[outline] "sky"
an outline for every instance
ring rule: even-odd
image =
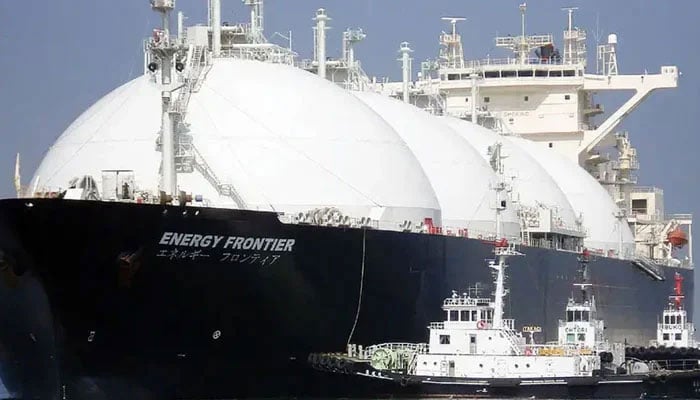
[[[113,89],[143,73],[142,41],[159,23],[159,17],[150,10],[148,0],[0,0],[0,134],[0,197],[14,197],[13,179],[15,155],[21,153],[22,181],[27,183],[47,150],[68,125],[93,103]],[[577,6],[575,24],[588,30],[589,65],[594,67],[596,37],[603,42],[610,32],[618,35],[618,62],[620,73],[657,73],[662,65],[677,65],[682,73],[678,89],[656,91],[622,123],[621,129],[629,131],[640,160],[639,183],[664,188],[666,212],[700,214],[698,175],[700,164],[696,124],[700,103],[700,61],[696,39],[700,34],[697,17],[700,13],[700,2],[693,0],[642,1],[636,0],[538,0],[528,2],[526,29],[527,34],[553,33],[559,45],[567,19],[562,7]],[[312,58],[312,19],[317,8],[325,7],[331,18],[328,36],[328,56],[340,55],[342,31],[350,27],[361,27],[368,38],[357,46],[356,55],[369,75],[400,80],[399,44],[407,40],[414,51],[414,71],[419,70],[419,62],[437,55],[439,33],[449,28],[440,18],[444,16],[460,16],[468,19],[459,26],[467,59],[507,55],[503,50],[495,48],[493,36],[520,33],[519,0],[267,0],[265,27],[268,39],[276,32],[293,32],[293,48],[304,58]],[[177,7],[187,15],[187,24],[207,23],[207,0],[177,0]],[[249,13],[240,0],[223,0],[222,21],[246,21]],[[608,110],[621,103],[623,95],[608,95],[599,98]],[[278,35],[273,41],[285,43]]]

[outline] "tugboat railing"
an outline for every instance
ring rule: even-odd
[[[399,354],[407,358],[409,361],[407,366],[410,367],[410,365],[415,363],[414,357],[418,354],[424,354],[428,353],[428,343],[413,343],[393,342],[391,343],[384,343],[368,346],[363,348],[361,347],[355,349],[357,350],[352,352],[354,357],[363,360],[371,360],[374,353],[380,350],[388,350],[394,353]]]

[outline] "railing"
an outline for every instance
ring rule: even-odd
[[[538,356],[563,356],[586,355],[594,355],[594,350],[589,348],[575,345],[555,344],[528,344],[521,347],[523,353],[529,355]]]
[[[523,59],[512,57],[508,58],[490,58],[478,60],[469,60],[464,62],[464,68],[453,68],[449,63],[445,62],[439,63],[441,69],[451,69],[455,70],[466,69],[477,69],[487,67],[493,67],[512,66],[514,67],[527,65],[559,70],[566,69],[583,70],[583,63],[573,64],[565,64],[560,60],[558,61],[533,57]]]
[[[444,322],[431,322],[429,325],[429,329],[444,329]]]
[[[656,360],[650,361],[650,365],[652,370],[687,370],[696,369],[700,368],[700,360],[694,359],[674,359],[670,360]]]
[[[444,300],[443,305],[446,306],[467,306],[488,305],[491,301],[491,299],[485,298],[475,298],[464,296],[459,296],[455,297],[451,297]]]
[[[294,60],[295,54],[287,49],[273,44],[262,44],[258,45],[249,45],[245,47],[239,47],[221,50],[220,57],[225,58],[232,58],[248,60],[253,60],[290,65],[294,65]]]

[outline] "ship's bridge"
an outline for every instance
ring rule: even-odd
[[[596,319],[596,313],[595,300],[592,298],[579,303],[573,299],[569,299],[566,309],[566,319],[559,321],[558,338],[560,344],[575,345],[590,349],[595,348],[597,343],[603,342],[603,321]]]
[[[440,322],[431,324],[431,329],[439,325],[449,328],[476,328],[481,329],[492,325],[494,310],[494,304],[492,300],[487,298],[472,297],[466,293],[460,295],[454,290],[452,296],[445,299],[442,308],[446,313],[444,322]]]
[[[540,78],[562,78],[579,77],[580,83],[583,83],[584,66],[580,64],[575,65],[535,58],[529,58],[522,60],[515,58],[488,58],[488,59],[465,61],[465,68],[440,68],[440,81],[451,81],[470,80],[474,78],[482,79],[509,78],[538,78],[538,84],[548,84]],[[513,84],[532,86],[531,81],[516,80]],[[561,86],[561,80],[557,80],[550,83]],[[480,82],[481,87],[489,82]],[[503,86],[504,82],[499,82],[498,86]]]
[[[663,311],[662,319],[657,325],[657,337],[655,345],[670,347],[694,347],[694,325],[688,321],[686,310],[681,308],[677,309],[671,304],[667,309]]]

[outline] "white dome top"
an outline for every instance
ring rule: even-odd
[[[577,164],[554,151],[550,151],[524,139],[513,137],[512,142],[533,156],[543,168],[545,168],[564,193],[573,207],[582,213],[584,226],[588,229],[588,236],[584,240],[584,244],[591,249],[611,250],[618,251],[620,237],[619,222],[614,215],[620,211],[608,193],[593,177]],[[634,237],[627,223],[622,223],[622,232],[623,252],[633,252],[635,248]]]
[[[503,161],[506,176],[514,176],[513,185],[513,196],[515,200],[519,199],[522,206],[534,207],[541,203],[549,208],[556,207],[563,226],[569,229],[576,228],[577,215],[566,196],[545,169],[528,153],[512,143],[508,138],[481,126],[452,117],[443,117],[447,123],[461,133],[464,138],[469,141],[472,145],[484,159],[489,160],[488,147],[499,141],[502,143],[502,150],[505,157]]]
[[[233,59],[216,59],[199,92],[191,96],[186,119],[195,147],[222,184],[232,184],[250,209],[272,210],[296,213],[322,207],[337,207],[345,214],[355,217],[369,216],[387,222],[420,221],[429,216],[440,224],[439,203],[422,168],[406,145],[387,123],[355,97],[331,83],[305,71],[289,66]],[[41,176],[40,187],[65,187],[74,176],[93,175],[99,182],[102,169],[134,169],[138,188],[152,190],[157,187],[160,153],[155,151],[155,142],[160,126],[160,88],[145,77],[140,77],[115,90],[89,109],[69,127],[48,153],[34,177]],[[219,195],[211,184],[196,172],[177,174],[180,189],[210,198],[214,206],[236,207],[233,199]]]
[[[428,177],[436,194],[441,207],[443,226],[450,228],[467,228],[471,236],[495,232],[495,211],[496,193],[489,187],[497,181],[496,175],[489,165],[460,134],[456,132],[441,120],[420,109],[395,99],[370,92],[352,92],[384,118],[403,139],[419,161]],[[509,206],[502,214],[502,233],[509,237],[519,237],[520,228],[515,208]]]

